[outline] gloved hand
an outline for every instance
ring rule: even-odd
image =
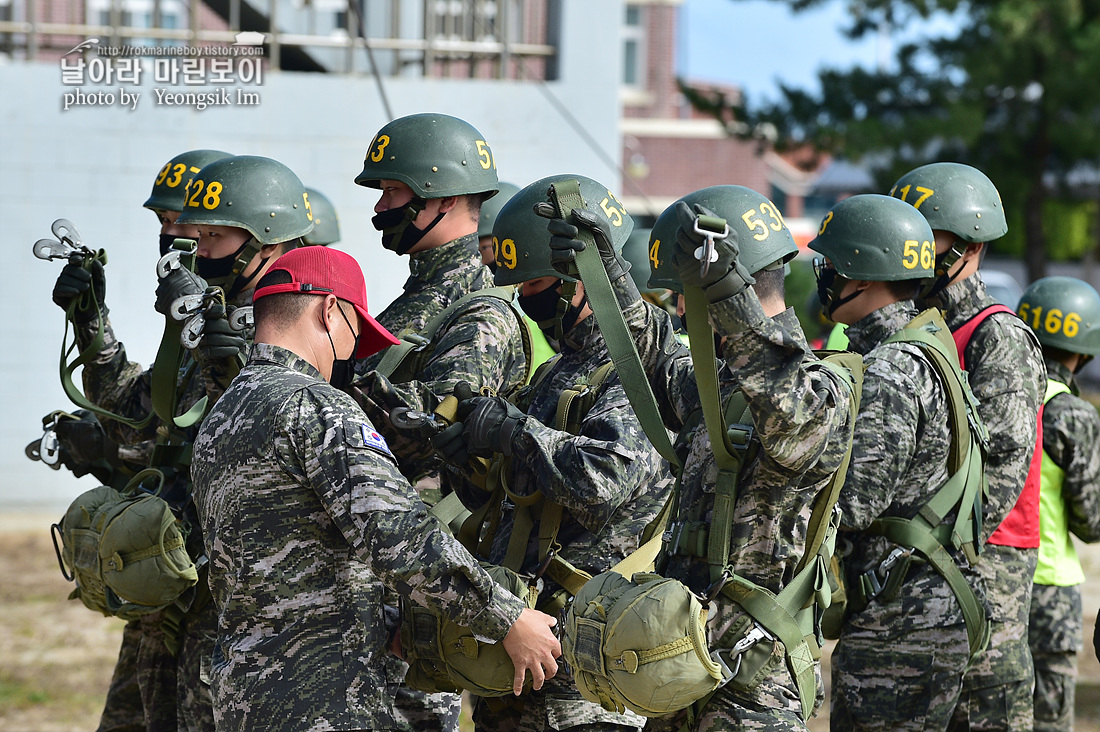
[[[461,420],[461,412],[457,412],[454,422],[429,440],[436,452],[442,457],[444,461],[453,466],[465,466],[469,460],[469,451],[466,443],[465,432],[465,424]],[[462,403],[467,402],[475,396],[468,382],[460,381],[454,387],[453,394],[459,401],[459,410]]]
[[[100,423],[92,413],[84,410],[80,410],[73,414],[80,419],[60,418],[54,429],[62,449],[63,462],[71,469],[90,464],[102,459],[117,459],[118,446],[107,437]],[[66,462],[65,457],[72,463]]]
[[[633,279],[628,276],[631,265],[614,248],[610,223],[597,213],[586,209],[573,209],[572,214],[574,225],[557,216],[554,206],[547,202],[539,202],[534,208],[536,214],[549,220],[547,228],[550,234],[551,264],[555,270],[566,276],[577,277],[578,273],[575,260],[576,253],[585,250],[586,244],[578,238],[579,226],[592,233],[603,264],[621,307],[625,308],[641,298]]]
[[[458,420],[434,438],[432,444],[447,462],[458,465],[466,464],[470,456],[489,457],[494,453],[501,453],[509,457],[512,453],[512,441],[528,416],[502,397],[474,395],[468,382],[458,382],[453,393],[460,400],[457,410]]]
[[[101,262],[93,260],[87,269],[78,264],[67,263],[56,281],[52,294],[52,299],[58,306],[67,311],[72,302],[77,298],[81,299],[74,313],[73,319],[75,324],[84,324],[96,320],[97,312],[95,305],[90,298],[82,298],[85,293],[91,292],[95,302],[99,302],[99,312],[105,315],[108,311],[104,302],[105,292],[105,273]]]
[[[163,315],[169,315],[172,303],[180,297],[204,293],[208,286],[207,282],[198,275],[183,267],[179,267],[170,271],[168,275],[159,281],[156,292],[155,310]]]
[[[195,349],[196,360],[205,366],[217,368],[220,364],[236,357],[238,353],[243,353],[248,348],[245,339],[238,333],[232,330],[226,317],[225,307],[220,304],[212,304],[204,314],[205,322],[198,345]]]
[[[720,218],[700,204],[695,204],[693,209],[681,201],[676,204],[676,211],[679,224],[676,241],[677,247],[673,260],[679,272],[684,287],[698,286],[703,288],[709,302],[717,302],[739,293],[756,281],[738,260],[739,250],[736,231],[731,228],[728,237],[713,240],[718,260],[711,262],[705,276],[701,271],[701,261],[695,257],[695,251],[705,244],[706,238],[695,230],[696,220],[702,216]]]

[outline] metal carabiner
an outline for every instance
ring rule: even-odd
[[[247,332],[254,331],[255,327],[254,312],[252,306],[244,306],[236,308],[229,316],[228,321],[230,329],[236,332]]]
[[[174,320],[181,321],[189,318],[204,309],[205,304],[204,300],[206,296],[202,293],[183,295],[172,302],[169,309],[169,313]]]
[[[205,317],[201,311],[194,315],[186,322],[181,330],[180,337],[180,342],[183,347],[189,350],[194,350],[200,342],[205,325]]]
[[[693,231],[704,238],[704,243],[695,249],[694,256],[700,263],[700,277],[705,277],[711,264],[717,261],[718,255],[715,246],[715,239],[724,239],[729,236],[730,230],[726,220],[711,216],[697,216],[693,223]],[[720,223],[724,230],[719,231],[712,227],[717,227]]]
[[[43,260],[68,259],[75,255],[84,256],[90,252],[84,245],[81,237],[72,222],[62,218],[54,221],[51,227],[57,241],[46,238],[38,240],[31,249],[36,257]]]

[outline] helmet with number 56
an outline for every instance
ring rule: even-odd
[[[495,281],[497,285],[516,284],[546,276],[574,281],[573,277],[564,277],[552,267],[550,261],[549,235],[546,219],[539,216],[533,211],[535,204],[548,201],[548,191],[551,184],[569,180],[579,181],[581,195],[589,209],[599,212],[606,218],[610,226],[613,246],[620,252],[634,227],[634,222],[622,204],[606,186],[590,178],[578,175],[555,175],[537,181],[523,188],[508,201],[498,214],[492,231],[494,250],[497,266]]]
[[[689,193],[667,208],[658,218],[650,235],[649,254],[651,273],[648,285],[652,288],[666,288],[682,294],[683,290],[678,270],[673,263],[679,222],[676,211],[677,203],[684,202],[690,207],[699,204],[725,220],[738,241],[739,259],[750,273],[781,267],[797,255],[798,247],[777,206],[763,195],[747,187],[735,185],[720,185],[705,188]]]
[[[876,194],[865,194],[843,199],[825,215],[816,238],[807,246],[828,258],[835,270],[848,279],[871,281],[899,281],[932,277],[935,255],[934,237],[927,221],[914,207],[894,198]]]
[[[1089,356],[1100,356],[1100,294],[1089,284],[1076,278],[1061,276],[1052,276],[1038,280],[1029,286],[1021,298],[1017,311],[1023,320],[1034,331],[1041,345]]]

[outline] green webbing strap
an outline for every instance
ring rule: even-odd
[[[410,339],[407,333],[402,334],[401,343],[387,347],[376,369],[378,373],[390,379],[403,364],[410,353],[422,350],[431,344],[440,328],[450,321],[454,314],[475,299],[481,297],[493,297],[504,301],[520,322],[525,357],[528,365],[527,374],[531,374],[531,341],[527,326],[519,312],[511,307],[515,289],[512,285],[482,289],[467,293],[449,305],[430,319],[416,335],[415,339]]]
[[[464,506],[456,493],[449,493],[429,509],[429,513],[440,521],[454,535],[459,534],[462,523],[472,514]]]
[[[967,633],[971,660],[984,649],[988,641],[990,628],[983,607],[951,556],[940,542],[936,540],[928,528],[908,519],[892,518],[875,519],[865,532],[872,534],[877,534],[898,545],[911,547],[920,552],[947,582],[953,591],[963,612]]]
[[[680,465],[657,407],[649,381],[645,373],[598,251],[593,235],[581,226],[578,235],[587,247],[576,255],[576,262],[581,280],[584,284],[587,297],[630,403],[647,437],[662,456],[679,471]],[[569,219],[574,208],[586,208],[577,180],[569,180],[551,184],[550,194],[562,218]]]

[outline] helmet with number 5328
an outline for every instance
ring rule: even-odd
[[[185,191],[196,174],[206,165],[217,160],[232,157],[230,153],[214,150],[200,149],[181,153],[170,160],[161,168],[154,182],[151,194],[142,207],[155,211],[159,210],[181,212],[185,204]]]
[[[260,245],[275,244],[301,237],[313,229],[314,223],[308,195],[298,176],[285,165],[269,158],[256,156],[235,156],[210,163],[197,173],[188,188],[186,205],[177,222],[181,224],[230,226],[246,229]]]
[[[498,214],[492,231],[496,263],[495,284],[500,285],[516,284],[546,276],[574,281],[573,277],[565,277],[552,267],[550,260],[548,221],[534,213],[534,204],[549,201],[548,191],[551,184],[575,179],[579,184],[581,195],[588,209],[595,211],[607,219],[612,233],[612,243],[616,251],[621,251],[634,226],[633,220],[616,196],[604,185],[590,178],[578,175],[555,175],[537,181],[523,188],[508,201]]]
[[[740,262],[752,273],[786,264],[797,255],[798,247],[777,206],[766,197],[750,188],[734,185],[719,185],[705,188],[689,193],[667,208],[658,218],[650,235],[649,254],[651,273],[648,285],[652,288],[667,288],[682,294],[683,290],[678,269],[673,262],[679,225],[676,209],[680,201],[693,208],[695,204],[699,204],[725,220],[732,233],[737,235]]]
[[[1030,285],[1024,293],[1017,309],[1020,316],[1033,331],[1042,345],[1090,356],[1100,355],[1100,294],[1089,284],[1076,278],[1061,276],[1052,276],[1038,280]]]
[[[486,194],[486,199],[498,191],[497,169],[492,152],[479,131],[464,120],[443,114],[425,113],[411,115],[393,120],[378,131],[366,151],[362,172],[355,179],[355,183],[367,187],[381,189],[381,180],[396,180],[406,183],[418,198],[429,199],[468,194]]]
[[[972,243],[992,241],[1005,235],[1008,229],[1002,202],[996,187],[984,173],[968,165],[950,162],[939,162],[918,167],[902,176],[893,186],[890,195],[909,203],[922,213],[933,230],[949,231],[965,241]]]
[[[843,199],[825,215],[816,238],[807,246],[828,258],[838,273],[849,279],[873,281],[895,281],[932,278],[935,259],[935,245],[931,227],[915,208],[895,198],[876,194],[862,194]]]

